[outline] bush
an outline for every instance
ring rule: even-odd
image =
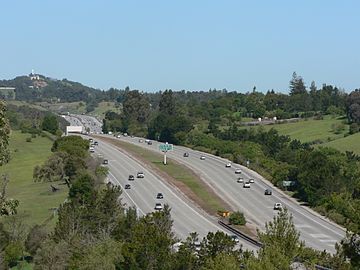
[[[244,225],[246,224],[246,220],[243,213],[242,213],[238,211],[237,211],[233,213],[232,212],[229,218],[229,221],[231,225]]]
[[[355,123],[352,123],[349,128],[349,132],[350,134],[354,134],[358,132],[359,132],[360,128],[359,124]]]
[[[27,137],[29,138],[26,138],[26,142],[31,142],[32,141],[31,137]]]
[[[333,132],[336,134],[340,134],[344,129],[345,131],[345,125],[342,123],[334,123],[331,125],[332,131]]]
[[[31,138],[36,138],[36,134],[31,134]]]

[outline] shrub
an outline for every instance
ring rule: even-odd
[[[246,224],[246,220],[243,213],[238,211],[237,211],[233,213],[232,212],[229,218],[229,220],[230,224],[235,225],[244,225]]]
[[[31,134],[31,138],[36,138],[36,134]]]
[[[359,132],[360,128],[359,124],[355,123],[352,123],[349,128],[349,132],[350,134],[354,134],[358,132]]]
[[[32,141],[31,137],[27,137],[29,138],[26,138],[26,142],[31,142]]]

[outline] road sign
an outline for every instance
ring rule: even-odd
[[[159,147],[160,151],[164,152],[173,151],[173,144],[163,144],[159,145]]]

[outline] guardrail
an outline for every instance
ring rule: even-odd
[[[225,227],[225,228],[241,238],[251,243],[256,246],[261,247],[262,247],[262,243],[261,243],[258,241],[243,233],[236,229],[232,227],[220,220],[218,222],[221,226]]]

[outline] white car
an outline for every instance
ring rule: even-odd
[[[240,169],[236,169],[235,172],[235,174],[241,174],[241,170]]]
[[[227,163],[225,166],[226,168],[230,168],[231,167],[231,163]]]
[[[121,135],[119,134],[115,137],[120,138],[121,138]]]
[[[281,210],[282,208],[282,204],[278,202],[274,204],[274,210]]]
[[[137,174],[137,178],[144,178],[144,173],[142,172],[138,172]]]
[[[205,156],[201,156],[200,158],[201,160],[205,160]]]
[[[161,203],[157,203],[156,202],[155,207],[154,209],[159,211],[163,209],[163,207]]]
[[[94,153],[95,151],[94,147],[90,147],[89,150],[91,153]]]
[[[249,182],[245,182],[243,185],[243,188],[250,188],[250,183]]]
[[[242,177],[239,177],[237,180],[238,183],[243,183],[244,181]]]
[[[250,179],[249,180],[250,183],[254,183],[254,179],[252,178]]]

